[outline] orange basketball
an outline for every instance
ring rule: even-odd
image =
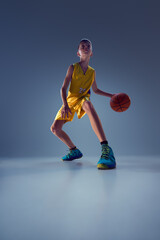
[[[110,105],[113,110],[117,112],[122,112],[126,111],[129,107],[131,103],[130,97],[127,94],[123,93],[117,93],[119,94],[115,94],[112,98],[111,96],[110,103]]]

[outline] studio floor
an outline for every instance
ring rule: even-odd
[[[117,168],[113,170],[97,170],[96,165],[98,159],[94,157],[86,157],[70,162],[63,162],[58,158],[0,158],[0,240],[89,240],[156,240],[160,240],[160,192],[159,188],[160,180],[160,157],[141,156],[117,157]]]

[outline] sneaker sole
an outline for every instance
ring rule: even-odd
[[[116,165],[111,167],[109,167],[105,164],[97,164],[97,168],[100,170],[104,170],[117,168],[116,167]]]
[[[65,160],[61,159],[61,160],[65,162],[65,161],[68,162],[66,161],[71,161],[82,158],[83,156],[82,154],[82,156],[75,158],[70,160],[70,159]]]

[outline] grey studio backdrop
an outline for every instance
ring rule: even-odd
[[[93,45],[93,56],[88,64],[96,70],[98,88],[109,93],[125,92],[131,97],[131,106],[126,112],[116,113],[110,107],[108,98],[94,94],[91,88],[91,100],[100,118],[109,143],[117,156],[138,155],[160,155],[159,139],[160,130],[159,121],[160,113],[159,109],[160,67],[160,3],[156,1],[94,1],[81,2],[71,1],[27,1],[20,1],[6,1],[1,4],[0,14],[1,26],[1,45],[0,63],[1,67],[0,76],[1,85],[0,92],[1,103],[0,120],[0,157],[55,157],[59,158],[66,153],[67,146],[51,133],[50,128],[57,112],[62,104],[60,89],[64,80],[69,65],[80,60],[77,56],[77,47],[80,40],[85,37],[91,40]],[[66,123],[63,128],[75,144],[83,152],[84,156],[100,156],[100,145],[98,139],[92,129],[87,114],[80,121],[75,114],[74,120],[70,123]]]

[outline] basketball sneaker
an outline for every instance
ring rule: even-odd
[[[107,145],[109,144],[102,144],[102,154],[99,161],[98,160],[97,167],[99,169],[111,169],[116,168],[116,163],[112,148],[109,146]]]
[[[80,150],[76,148],[77,149],[69,150],[69,153],[63,157],[62,156],[62,161],[72,161],[72,160],[81,158],[83,155],[80,151]]]

